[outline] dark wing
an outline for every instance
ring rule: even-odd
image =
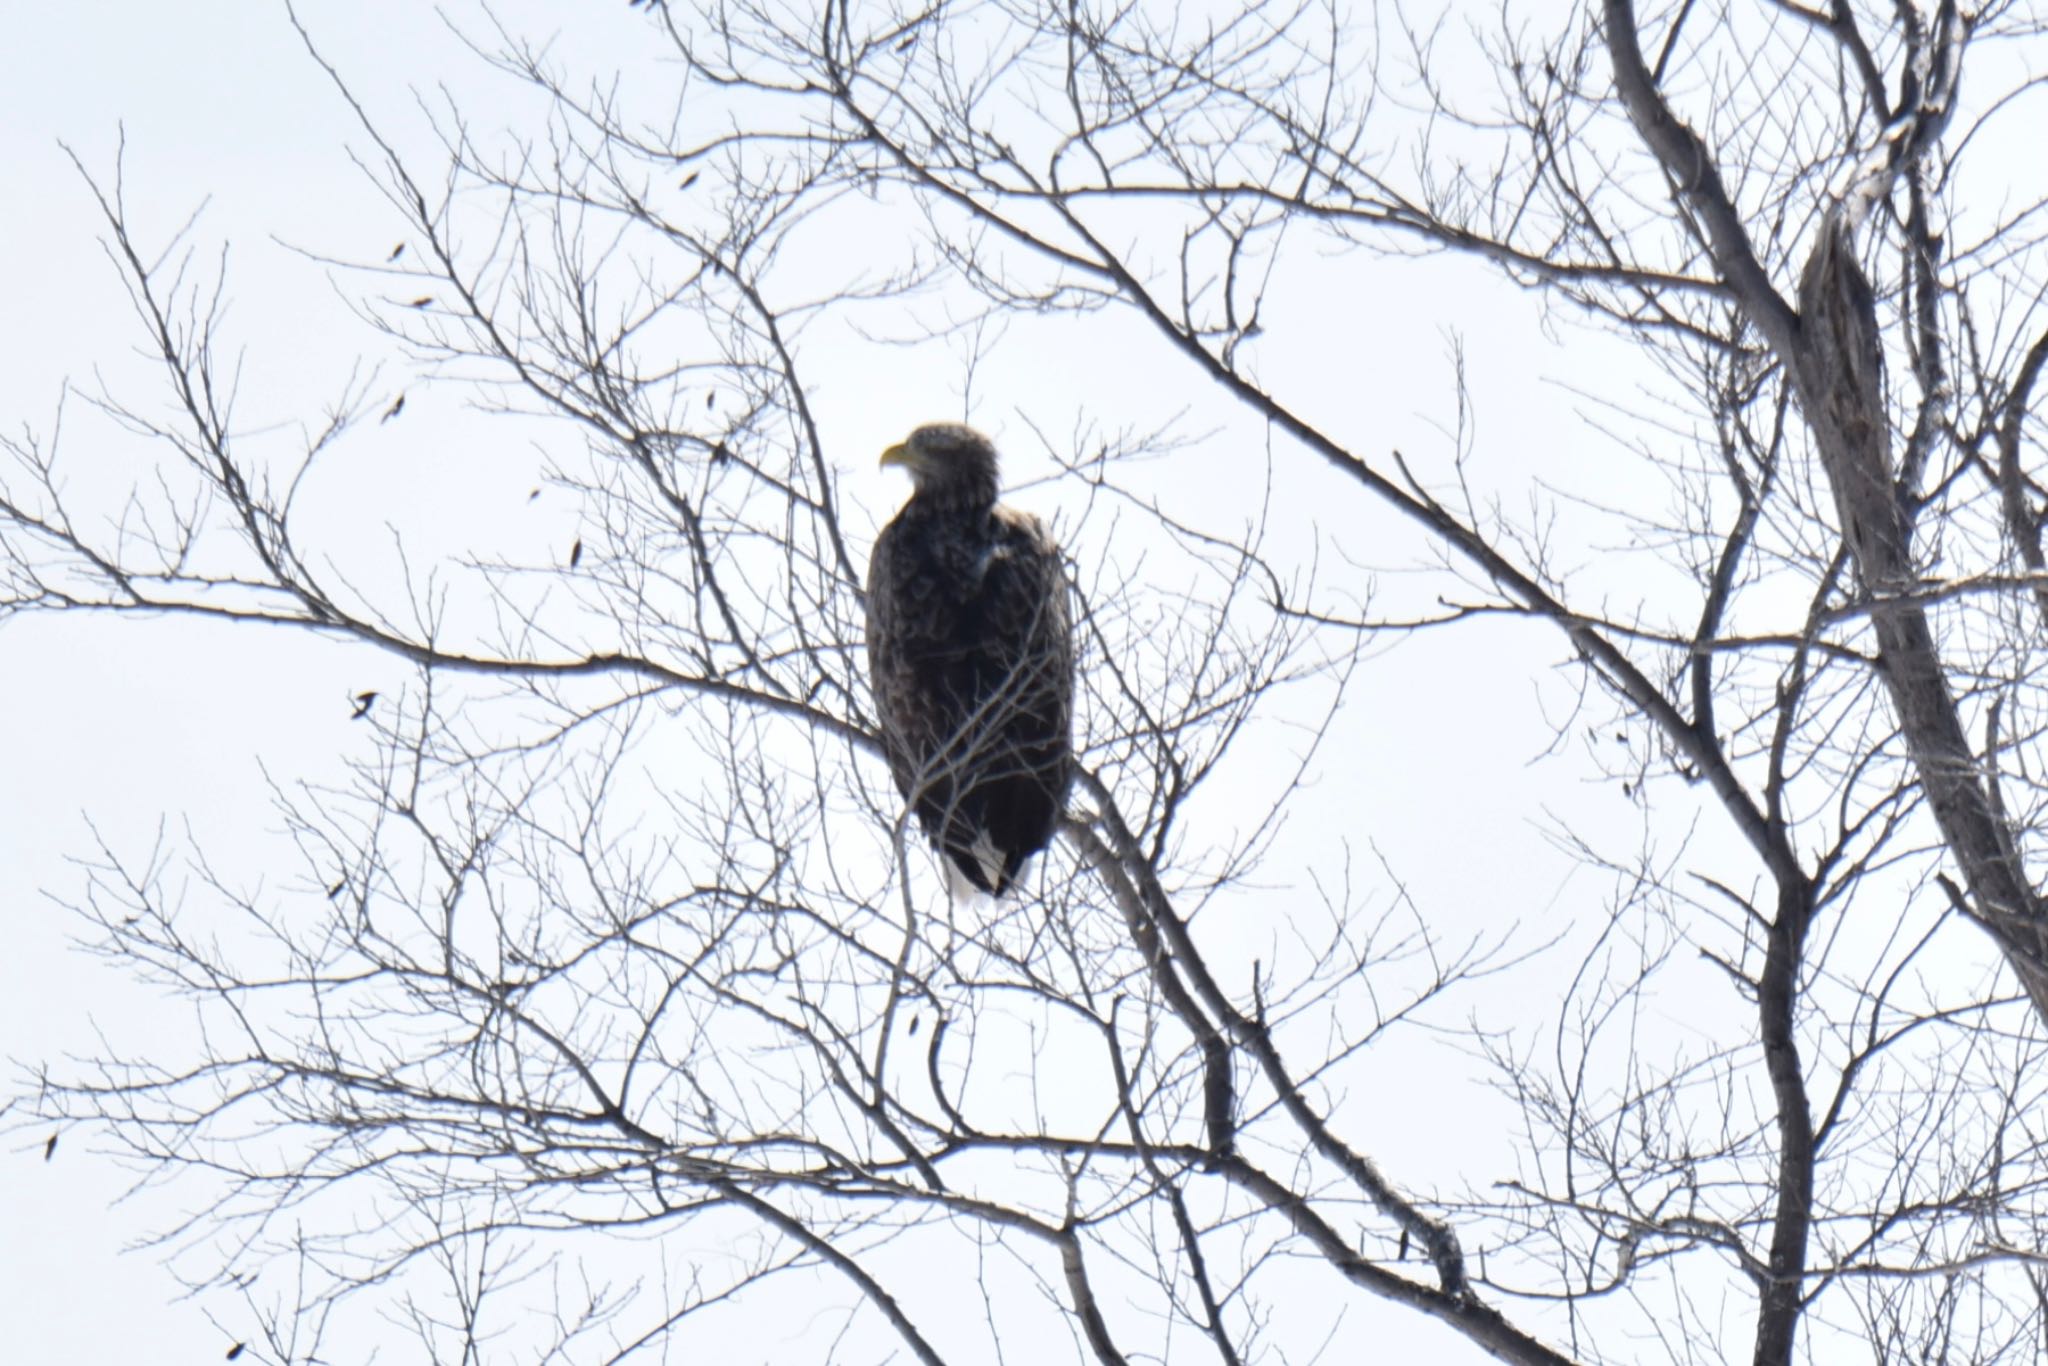
[[[991,681],[1000,684],[1000,739],[1011,771],[1021,771],[1044,796],[1035,802],[1043,829],[1032,837],[1031,852],[1048,842],[1072,773],[1071,733],[1074,661],[1066,577],[1060,553],[1043,523],[1026,513],[1000,506],[994,510],[995,546],[982,587],[992,655]]]
[[[1050,841],[1070,778],[1073,655],[1063,570],[1057,549],[1037,518],[999,507],[964,524],[907,510],[879,538],[870,566],[868,653],[882,736],[896,785],[918,814],[922,826],[974,886],[1000,895],[1026,859]]]

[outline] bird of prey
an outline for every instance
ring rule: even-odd
[[[881,739],[895,784],[955,874],[955,889],[1001,896],[1013,885],[1024,862],[1050,842],[1073,771],[1071,736],[1074,658],[1065,574],[1057,546],[1036,516],[998,503],[998,455],[988,437],[961,423],[921,426],[882,454],[881,465],[904,467],[913,479],[913,495],[878,538],[871,557],[867,587],[867,647]]]

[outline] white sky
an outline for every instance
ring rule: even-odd
[[[279,5],[252,0],[203,0],[175,5],[44,6],[6,0],[0,14],[0,158],[10,182],[0,201],[0,294],[9,323],[0,339],[0,414],[47,431],[65,378],[89,389],[101,368],[115,389],[145,375],[120,282],[101,255],[102,223],[60,140],[104,177],[125,126],[129,202],[158,242],[207,201],[194,238],[204,255],[231,241],[231,330],[247,343],[244,421],[299,420],[332,399],[354,356],[378,352],[318,269],[296,258],[276,239],[376,256],[403,236],[345,157],[348,113],[306,58]],[[184,820],[232,850],[236,831],[275,829],[255,761],[287,776],[333,771],[334,757],[362,739],[347,728],[347,695],[399,670],[283,633],[189,632],[177,625],[20,619],[0,630],[0,898],[12,948],[0,964],[0,1053],[20,1061],[95,1049],[95,1029],[136,1044],[184,1017],[68,946],[68,919],[43,894],[79,886],[64,859],[89,850],[86,812],[114,844],[134,848],[162,822],[174,841]],[[0,1158],[0,1306],[10,1359],[25,1361],[213,1361],[250,1327],[234,1299],[185,1300],[153,1252],[118,1253],[182,1207],[176,1195],[111,1206],[133,1177],[74,1136],[44,1165],[39,1138]],[[409,82],[425,87],[466,65],[427,5],[312,3],[302,12],[369,98],[402,110]],[[81,457],[111,440],[75,400],[67,417]],[[418,427],[391,435],[425,445],[445,413],[416,401]],[[528,533],[543,539],[562,528],[560,516]],[[591,22],[624,23],[623,4]]]
[[[405,235],[344,154],[362,139],[273,4],[250,0],[67,5],[0,0],[0,315],[0,421],[47,429],[63,382],[148,383],[118,279],[99,253],[100,222],[60,138],[98,175],[110,172],[117,127],[126,124],[129,200],[144,233],[158,240],[207,200],[193,239],[204,257],[231,241],[231,333],[246,343],[245,424],[295,421],[331,398],[355,357],[391,363],[387,347],[352,318],[324,273],[282,243],[374,259]],[[112,844],[129,849],[156,830],[258,849],[273,826],[255,763],[287,779],[328,770],[365,736],[347,723],[347,695],[401,676],[392,664],[280,633],[24,618],[0,626],[0,904],[12,950],[0,963],[0,1053],[19,1061],[95,1049],[95,1030],[142,1045],[182,1017],[67,945],[67,918],[45,897],[79,885],[65,858],[88,852],[87,813]],[[1405,667],[1370,672],[1354,701],[1348,758],[1319,776],[1344,833],[1384,848],[1452,940],[1509,918],[1539,927],[1567,886],[1565,861],[1541,839],[1538,821],[1600,819],[1626,833],[1641,815],[1571,755],[1539,767],[1546,711],[1570,696],[1565,679],[1530,683],[1567,651],[1547,630],[1499,627],[1482,640],[1451,633],[1408,644]],[[183,1302],[152,1254],[116,1255],[178,1203],[176,1191],[110,1208],[130,1178],[76,1135],[45,1165],[37,1133],[0,1156],[0,1322],[19,1361],[211,1361],[247,1328],[234,1299]],[[1482,401],[1480,459],[1513,462],[1565,449],[1590,465],[1619,458],[1570,415],[1575,402],[1527,362],[1537,345],[1526,295],[1472,289],[1469,269],[1432,264],[1356,268],[1355,295],[1406,326],[1336,328],[1322,344],[1283,358],[1302,393],[1326,396],[1332,430],[1369,448],[1442,453],[1451,397],[1447,328],[1460,329]],[[421,4],[306,2],[305,20],[375,115],[416,136],[410,91],[453,81],[472,120],[488,124],[502,97]],[[419,390],[402,424],[370,429],[348,452],[381,479],[342,481],[333,525],[376,527],[394,512],[365,496],[367,485],[428,506],[469,489],[474,459],[537,463],[532,443],[557,439],[466,414],[454,389]],[[870,474],[872,453],[912,423],[957,405],[957,377],[936,366],[903,376],[891,358],[827,369],[819,398],[852,499],[881,516],[901,491]],[[1186,373],[1110,371],[1083,350],[1044,345],[1028,370],[993,381],[999,393],[1060,392],[1142,422],[1185,402]],[[501,466],[478,512],[499,551],[538,556],[576,536],[575,509],[525,502],[526,479],[504,479]],[[1456,1174],[1458,1139],[1439,1125],[1376,1124],[1364,1143],[1403,1183]],[[512,27],[575,26],[568,42],[629,44],[641,21],[624,4],[500,7]],[[66,416],[78,456],[119,445],[75,400]],[[1293,466],[1279,496],[1310,518],[1323,483]],[[1444,1361],[1464,1351],[1407,1315],[1381,1315]],[[1442,1065],[1424,1074],[1386,1076],[1387,1093],[1468,1081]],[[1025,433],[995,400],[983,422],[1014,440]],[[1471,829],[1488,831],[1489,858],[1464,853]],[[392,394],[406,386],[395,364],[380,382]]]

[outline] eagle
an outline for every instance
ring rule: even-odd
[[[868,661],[882,744],[896,786],[956,875],[954,886],[1000,897],[1014,884],[1025,861],[1050,843],[1073,771],[1071,736],[1074,659],[1065,574],[1057,546],[1038,517],[998,503],[999,457],[989,437],[961,423],[922,425],[882,454],[880,465],[906,468],[913,482],[913,495],[880,534],[871,556],[866,593]]]

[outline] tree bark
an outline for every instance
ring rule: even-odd
[[[1940,660],[1925,608],[1914,592],[1910,516],[1892,480],[1873,291],[1857,260],[1840,207],[1828,215],[1800,284],[1799,345],[1786,360],[1831,489],[1877,636],[1882,673],[1924,794],[1972,897],[1971,913],[1992,933],[2044,1021],[2048,1021],[2048,944],[2041,901],[2025,879],[2021,861],[1964,730]]]

